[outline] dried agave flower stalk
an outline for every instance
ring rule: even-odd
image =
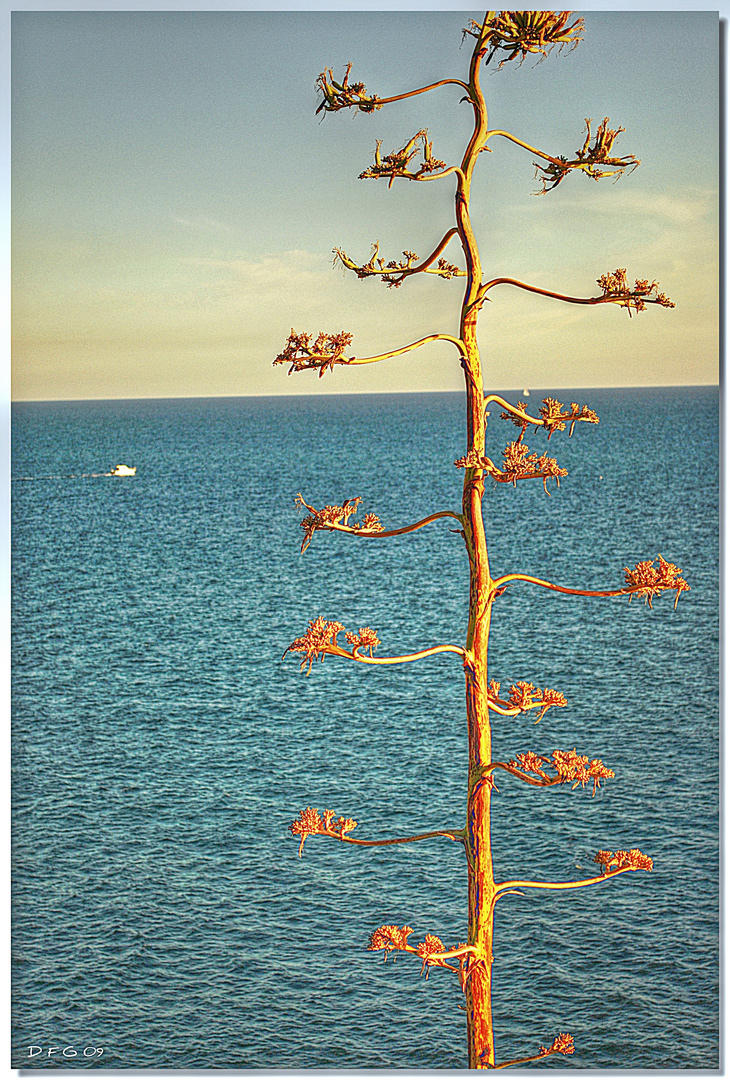
[[[635,279],[631,285],[623,268],[597,277],[600,295],[575,297],[505,276],[483,276],[470,211],[471,178],[479,162],[489,162],[490,141],[498,136],[514,143],[534,157],[544,192],[557,188],[574,171],[597,180],[634,171],[640,159],[613,149],[623,127],[612,128],[607,116],[593,132],[588,118],[583,146],[570,158],[549,154],[505,130],[489,127],[480,73],[496,58],[498,66],[575,48],[584,36],[583,20],[564,12],[486,12],[482,22],[471,21],[464,32],[474,45],[465,78],[448,78],[386,98],[369,92],[362,82],[350,82],[351,64],[339,83],[327,67],[316,82],[321,96],[318,111],[373,113],[385,106],[443,87],[454,87],[471,108],[474,125],[461,162],[450,164],[435,157],[426,128],[386,155],[377,140],[374,162],[360,174],[362,179],[447,183],[454,187],[454,219],[430,254],[423,259],[407,247],[397,259],[385,260],[376,242],[367,261],[356,262],[340,247],[334,249],[336,263],[363,281],[374,277],[393,289],[424,272],[462,285],[458,334],[435,332],[375,356],[349,354],[353,336],[347,332],[310,334],[293,331],[274,364],[288,364],[290,372],[334,370],[336,366],[369,364],[412,353],[437,341],[454,347],[466,381],[467,437],[463,455],[454,463],[465,472],[461,509],[441,509],[407,525],[385,529],[376,514],[367,513],[357,522],[361,496],[316,508],[297,495],[306,552],[316,532],[338,532],[361,541],[378,542],[415,531],[448,516],[458,523],[451,531],[464,541],[469,563],[469,617],[463,644],[437,644],[400,656],[375,655],[381,641],[370,625],[348,632],[340,622],[316,617],[285,651],[300,654],[302,671],[328,655],[369,665],[411,663],[442,653],[457,654],[464,670],[469,762],[466,818],[462,828],[444,827],[416,835],[369,839],[351,836],[356,820],[307,807],[290,827],[302,851],[305,840],[312,835],[351,845],[372,846],[449,839],[463,848],[468,884],[466,940],[446,948],[443,938],[429,931],[418,945],[410,945],[411,925],[383,924],[371,933],[368,948],[390,958],[399,952],[415,958],[425,976],[435,970],[447,978],[456,975],[464,1001],[469,1069],[504,1068],[575,1052],[573,1035],[561,1032],[535,1053],[509,1061],[497,1061],[492,1012],[492,972],[495,905],[502,899],[527,890],[574,890],[602,884],[622,874],[653,870],[653,860],[636,848],[597,852],[595,874],[579,881],[497,880],[491,852],[491,809],[497,771],[533,787],[591,787],[593,796],[616,774],[600,759],[570,749],[539,753],[527,749],[502,762],[492,757],[492,715],[500,721],[499,735],[518,727],[529,713],[542,720],[551,709],[568,707],[564,693],[526,680],[515,681],[505,693],[488,672],[488,646],[495,601],[507,592],[533,586],[560,593],[567,598],[643,598],[649,606],[662,591],[676,592],[675,602],[689,587],[678,567],[661,557],[624,568],[624,583],[614,588],[581,588],[562,585],[520,570],[491,577],[483,505],[486,480],[515,487],[518,481],[541,480],[546,493],[549,480],[560,481],[568,472],[543,450],[530,452],[523,438],[529,427],[541,438],[599,422],[597,414],[587,406],[545,397],[535,416],[523,400],[514,404],[497,394],[486,394],[476,332],[480,314],[495,287],[505,284],[566,303],[593,306],[611,304],[635,312],[674,306],[653,279]],[[487,421],[492,403],[502,408],[501,418],[519,429],[517,438],[506,446],[499,466],[487,455]],[[460,246],[459,263],[447,260],[445,252],[451,242]]]

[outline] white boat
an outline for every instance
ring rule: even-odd
[[[114,476],[134,476],[136,473],[136,467],[129,467],[123,464],[119,464],[114,467],[109,475]]]

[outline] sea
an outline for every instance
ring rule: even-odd
[[[13,408],[13,1067],[41,1069],[466,1069],[464,998],[457,977],[442,969],[422,978],[417,957],[368,952],[370,932],[384,923],[414,927],[413,944],[433,932],[448,946],[466,940],[466,873],[462,846],[444,837],[373,849],[310,836],[301,857],[289,826],[307,806],[357,820],[356,838],[383,839],[464,825],[467,768],[464,680],[459,656],[445,653],[407,664],[371,668],[329,656],[307,675],[287,647],[317,617],[377,630],[382,657],[465,641],[469,562],[452,517],[390,540],[318,532],[304,555],[297,493],[316,508],[359,496],[388,530],[460,505],[463,473],[452,464],[465,453],[465,400],[460,393],[19,403]],[[718,392],[715,386],[531,391],[531,410],[546,396],[590,406],[601,420],[564,433],[524,435],[531,452],[549,452],[569,474],[545,493],[541,481],[487,485],[484,507],[492,574],[520,572],[579,589],[620,589],[626,568],[661,555],[680,567],[692,590],[653,601],[570,597],[527,584],[514,585],[495,603],[489,673],[506,688],[520,680],[560,690],[569,702],[535,723],[535,713],[493,718],[495,761],[567,748],[601,759],[616,775],[599,789],[533,788],[502,772],[493,804],[494,869],[498,880],[570,881],[594,876],[596,851],[639,848],[655,866],[577,891],[525,890],[500,900],[495,913],[494,1015],[498,1063],[532,1055],[563,1031],[574,1035],[576,1050],[528,1069],[716,1069],[718,1065]],[[490,406],[487,453],[496,461],[518,430]],[[120,462],[137,469],[133,477],[106,475]]]

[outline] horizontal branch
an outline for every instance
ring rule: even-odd
[[[428,139],[428,129],[421,129],[403,146],[384,156],[381,153],[382,140],[376,140],[374,163],[360,174],[359,179],[388,179],[390,188],[396,178],[415,180],[442,178],[456,172],[459,177],[459,185],[462,190],[466,179],[460,166],[447,166],[446,162],[433,156],[432,144]],[[417,171],[411,171],[408,166],[421,150],[422,158]]]
[[[499,768],[522,780],[531,785],[545,787],[559,784],[563,781],[557,776],[552,778],[547,777],[543,778],[531,777],[518,769],[501,762],[494,762],[480,770],[486,779],[493,770]]]
[[[551,756],[539,755],[531,751],[518,754],[517,759],[507,762],[493,762],[479,770],[482,778],[492,783],[491,774],[493,770],[499,768],[531,785],[545,787],[572,782],[573,788],[593,782],[593,796],[603,780],[615,778],[615,773],[604,765],[601,759],[591,759],[586,755],[580,755],[574,750],[554,750]],[[555,775],[550,775],[545,769],[555,770]]]
[[[466,358],[466,347],[461,339],[450,335],[436,333],[427,336],[399,349],[391,350],[375,356],[366,358],[349,358],[346,362],[352,364],[366,364],[371,363],[405,354],[433,341],[446,341],[454,345],[462,357]]]
[[[558,186],[571,171],[580,171],[597,181],[603,178],[612,177],[616,180],[627,170],[632,171],[641,163],[634,155],[625,155],[621,157],[611,156],[615,139],[625,128],[610,129],[607,116],[599,126],[591,146],[591,118],[586,118],[586,134],[583,146],[571,160],[563,156],[554,157],[530,145],[504,130],[494,130],[487,133],[485,141],[496,135],[503,137],[550,163],[547,167],[535,162],[536,172],[542,183],[542,190],[535,194],[544,194]],[[485,145],[482,149],[492,149]]]
[[[429,335],[398,349],[388,351],[374,356],[361,358],[345,355],[344,350],[352,341],[352,334],[343,331],[336,334],[320,333],[315,341],[311,342],[311,333],[297,333],[292,329],[284,349],[274,360],[272,364],[290,363],[289,374],[295,371],[318,370],[320,379],[328,368],[333,371],[335,365],[347,366],[372,363],[405,354],[433,341],[447,341],[457,347],[463,364],[466,358],[466,346],[462,340],[447,334],[438,333]]]
[[[462,943],[450,949],[445,948],[440,938],[430,933],[425,936],[425,940],[416,948],[408,943],[407,939],[414,932],[410,926],[399,927],[387,924],[380,927],[371,934],[368,949],[372,951],[384,951],[384,960],[394,950],[406,952],[419,957],[422,961],[421,973],[425,973],[428,979],[428,969],[433,966],[446,968],[459,975],[464,990],[468,973],[467,968],[474,954],[479,954],[476,947]],[[459,967],[449,964],[447,960],[459,958]]]
[[[561,1053],[565,1055],[569,1055],[573,1053],[575,1048],[573,1036],[567,1033],[557,1035],[550,1048],[542,1046],[538,1054],[489,1066],[494,1069],[501,1069],[543,1059],[555,1053]]]
[[[373,840],[369,841],[348,837],[341,837],[337,834],[327,832],[325,835],[335,836],[335,838],[340,839],[347,843],[364,846],[383,846],[413,842],[438,837],[445,837],[455,841],[459,841],[464,842],[465,837],[464,830],[437,830],[405,837],[380,840]]]
[[[431,515],[411,525],[393,530],[371,531],[364,529],[358,529],[343,525],[335,524],[321,526],[322,530],[343,532],[367,538],[385,538],[405,534],[416,530],[435,520],[446,517],[453,518],[463,525],[463,518],[457,513],[450,511],[442,511]]]
[[[564,890],[582,888],[603,882],[624,872],[640,870],[650,872],[653,868],[653,860],[638,849],[611,851],[600,850],[593,859],[603,867],[602,875],[573,882],[550,882],[514,881],[495,883],[494,902],[508,891],[512,892],[522,888],[530,888],[556,890]]]
[[[337,654],[363,663],[379,665],[386,664],[396,664],[410,662],[440,653],[447,652],[455,653],[466,659],[467,653],[463,647],[451,645],[440,645],[411,654],[406,654],[401,656],[385,658],[359,655],[358,649],[364,646],[355,646],[351,654],[344,650],[339,650]]]
[[[409,178],[421,181],[428,181],[441,179],[453,173],[457,174],[462,184],[465,183],[465,176],[460,166],[449,166],[443,171],[425,175],[415,175]]]
[[[471,101],[471,92],[467,83],[457,79],[445,79],[418,89],[401,94],[385,98],[378,99],[380,104],[386,104],[406,99],[446,85],[456,85],[462,88],[468,94]]]
[[[530,575],[516,573],[504,575],[492,581],[492,597],[497,590],[502,588],[514,581],[522,581],[564,594],[571,595],[593,597],[612,597],[628,595],[639,591],[641,586],[627,587],[611,590],[585,590],[563,587]]]
[[[620,874],[637,869],[631,866],[625,866],[595,877],[572,882],[557,882],[515,881],[495,883],[496,899],[507,890],[514,890],[520,888],[528,888],[558,890],[567,890],[581,888],[604,882]]]
[[[471,92],[467,84],[457,79],[445,79],[405,93],[384,98],[368,94],[364,84],[360,82],[350,84],[349,80],[352,64],[347,64],[342,83],[338,83],[334,78],[332,69],[328,68],[320,75],[317,81],[318,88],[323,95],[323,99],[316,111],[335,112],[345,108],[356,107],[359,111],[371,113],[379,109],[384,105],[409,98],[449,84],[457,85],[465,90],[471,101]]]
[[[490,596],[491,601],[513,581],[522,581],[566,595],[606,598],[628,596],[630,601],[634,594],[642,595],[650,608],[652,604],[652,598],[664,591],[676,591],[674,606],[676,610],[679,597],[682,592],[691,590],[689,584],[680,576],[682,571],[658,555],[658,568],[654,568],[654,560],[637,563],[634,569],[624,568],[626,585],[620,589],[606,590],[585,590],[563,587],[527,574],[507,574],[493,581]]]
[[[326,809],[322,816],[317,809],[310,807],[300,812],[299,818],[289,826],[293,835],[301,837],[299,851],[300,858],[307,836],[321,835],[343,842],[361,846],[385,846],[413,842],[436,837],[446,837],[455,841],[465,842],[465,830],[439,830],[398,838],[379,840],[363,840],[350,837],[344,834],[357,827],[357,822],[352,819],[340,818],[334,821],[334,812]]]
[[[308,675],[316,658],[323,661],[325,655],[333,655],[371,665],[382,665],[406,663],[444,652],[458,653],[466,662],[468,654],[461,646],[441,645],[396,657],[373,657],[373,651],[380,643],[375,630],[369,627],[361,628],[358,633],[348,632],[340,622],[326,620],[321,616],[311,621],[305,634],[295,639],[284,652],[283,657],[290,651],[303,653],[300,671],[308,664]],[[351,652],[337,644],[337,637],[340,632],[345,632],[348,643],[353,646]],[[369,649],[369,656],[361,655],[360,649]]]
[[[497,394],[486,395],[484,402],[485,409],[492,403],[500,404],[505,410],[499,418],[509,420],[521,429],[517,442],[521,442],[524,433],[530,424],[547,429],[548,441],[555,431],[563,431],[569,423],[569,438],[573,435],[576,423],[584,421],[595,425],[600,421],[596,413],[585,405],[581,407],[576,403],[572,403],[569,412],[562,402],[550,397],[543,399],[538,418],[530,416],[526,411],[525,402],[520,402],[515,406]]]
[[[392,260],[386,265],[385,260],[379,256],[379,244],[377,240],[373,245],[369,261],[361,265],[356,264],[342,249],[337,248],[333,249],[336,259],[339,259],[345,268],[352,271],[361,279],[373,276],[379,277],[390,287],[398,288],[407,277],[422,273],[428,273],[447,278],[467,276],[465,271],[439,257],[450,241],[459,231],[452,227],[445,235],[434,250],[418,267],[414,265],[419,261],[417,253],[403,250],[404,261],[398,262]],[[438,264],[435,268],[431,265],[438,259]]]
[[[625,269],[618,269],[612,274],[603,275],[598,281],[603,290],[602,295],[594,297],[576,297],[531,285],[511,277],[498,277],[481,285],[477,295],[477,301],[481,302],[492,288],[501,284],[508,284],[529,292],[574,304],[593,306],[614,303],[627,308],[630,315],[632,310],[643,311],[647,304],[655,304],[663,307],[674,308],[674,304],[665,294],[657,292],[659,282],[637,279],[633,289],[627,283]]]

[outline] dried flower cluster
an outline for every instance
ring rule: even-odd
[[[384,959],[386,959],[389,952],[395,949],[400,950],[410,949],[407,943],[407,939],[413,932],[413,928],[406,926],[400,928],[394,925],[387,924],[380,927],[371,933],[368,946],[369,951],[384,950]]]
[[[358,635],[346,631],[341,623],[334,621],[327,621],[321,616],[310,622],[305,634],[295,639],[285,651],[284,656],[289,652],[303,652],[304,656],[300,666],[300,671],[308,664],[307,674],[310,673],[314,661],[318,656],[323,663],[325,654],[356,658],[357,648],[367,648],[372,656],[373,650],[380,642],[375,631],[369,627],[361,628]],[[352,652],[348,652],[337,643],[337,635],[345,631],[347,642],[353,646]]]
[[[346,500],[342,505],[328,505],[318,510],[306,503],[301,494],[295,497],[295,505],[305,507],[309,512],[299,524],[305,533],[301,548],[302,553],[307,550],[315,532],[319,530],[326,530],[336,525],[343,525],[359,532],[383,532],[383,527],[378,516],[372,513],[365,514],[361,523],[354,522],[350,523],[349,518],[357,512],[357,508],[362,501],[361,496]]]
[[[568,704],[565,696],[560,692],[547,688],[540,690],[531,683],[520,681],[511,686],[508,699],[504,700],[500,698],[501,683],[495,680],[491,680],[488,689],[489,697],[496,703],[506,708],[513,708],[523,713],[537,707],[540,711],[536,723],[540,721],[550,707],[564,707]]]
[[[516,484],[517,480],[542,478],[545,491],[548,495],[547,481],[554,478],[559,487],[561,477],[567,476],[567,470],[560,467],[555,459],[543,454],[538,457],[537,453],[530,454],[527,446],[519,441],[508,443],[503,454],[503,469],[498,469],[489,457],[483,457],[473,448],[463,457],[454,462],[455,466],[461,468],[482,468],[495,482]]]
[[[343,840],[346,833],[357,827],[357,822],[352,819],[348,819],[341,817],[334,821],[334,811],[324,809],[322,816],[317,809],[309,807],[302,811],[298,819],[290,825],[291,834],[301,836],[299,847],[299,856],[301,857],[305,839],[311,835],[325,835]]]
[[[610,302],[614,302],[627,309],[630,316],[632,309],[638,312],[645,310],[647,302],[668,308],[674,308],[675,304],[663,293],[658,292],[658,281],[650,282],[646,279],[636,279],[632,290],[629,285],[625,268],[617,268],[614,272],[602,275],[597,281],[603,293],[603,298]]]
[[[616,180],[628,169],[632,172],[641,162],[633,154],[622,157],[610,157],[615,138],[626,129],[621,127],[614,130],[609,128],[609,120],[607,116],[598,127],[591,146],[591,119],[586,119],[586,137],[582,149],[576,151],[576,157],[570,160],[563,157],[551,160],[547,165],[535,161],[536,173],[542,184],[541,195],[553,189],[573,170],[581,171],[595,180],[613,176]]]
[[[311,335],[307,333],[296,334],[293,328],[284,349],[273,362],[274,365],[287,363],[291,365],[288,373],[310,369],[318,369],[321,378],[327,368],[333,370],[335,364],[348,364],[349,360],[344,355],[344,349],[351,344],[353,335],[343,331],[336,334],[320,333],[312,344]]]
[[[455,276],[465,276],[465,272],[442,257],[438,258],[435,268],[427,264],[421,267],[415,265],[420,259],[416,253],[406,250],[402,251],[403,259],[399,261],[391,260],[386,264],[385,260],[379,256],[379,242],[374,242],[369,262],[360,265],[356,263],[342,249],[334,248],[335,262],[340,261],[345,268],[354,272],[360,280],[377,275],[390,288],[399,288],[407,277],[416,273],[427,272],[446,279],[450,279]]]
[[[567,1033],[560,1033],[554,1040],[549,1048],[544,1047],[540,1047],[540,1052],[541,1056],[545,1056],[549,1054],[560,1053],[567,1055],[574,1053],[574,1037]]]
[[[447,167],[445,162],[432,156],[432,143],[428,141],[428,131],[424,129],[416,133],[401,149],[392,151],[383,158],[380,151],[382,141],[376,141],[375,158],[374,164],[370,166],[360,174],[360,179],[389,177],[389,188],[397,176],[412,180],[418,179],[424,175]],[[408,164],[421,150],[423,157],[416,172],[409,171]]]
[[[653,870],[653,860],[638,849],[632,849],[628,851],[622,850],[611,852],[601,850],[595,855],[594,862],[600,864],[604,874],[610,871],[620,869],[642,870],[649,871]]]
[[[567,476],[567,470],[560,467],[555,459],[545,455],[529,454],[528,447],[520,442],[512,442],[506,446],[503,457],[503,468],[498,475],[492,470],[493,477],[499,482],[512,483],[515,487],[517,480],[526,479],[541,478],[546,492],[548,479],[554,478],[559,487],[560,477]]]
[[[355,647],[355,649],[364,648],[368,650],[370,656],[373,657],[373,650],[381,643],[375,631],[370,627],[360,628],[359,633],[350,632],[346,632],[346,639],[349,644]]]
[[[573,786],[574,790],[580,783],[584,788],[587,782],[593,781],[593,796],[600,787],[600,781],[615,777],[615,773],[606,767],[600,759],[589,760],[587,756],[577,754],[577,750],[565,751],[558,750],[553,752],[550,758],[529,752],[518,754],[516,759],[509,762],[510,766],[529,773],[533,773],[544,779],[546,786],[574,781]],[[551,777],[546,768],[555,770],[555,775]]]
[[[637,563],[634,569],[624,568],[626,585],[633,588],[639,586],[635,595],[644,596],[647,605],[652,608],[652,598],[665,590],[676,590],[674,606],[676,608],[681,592],[691,589],[686,581],[680,576],[682,572],[680,568],[668,562],[659,554],[657,567],[654,566],[654,561],[645,561]]]
[[[557,400],[549,397],[544,399],[539,411],[541,420],[519,417],[510,412],[502,412],[499,418],[508,420],[521,429],[517,442],[521,442],[525,431],[531,423],[537,427],[541,424],[548,431],[548,440],[554,431],[564,431],[568,422],[570,425],[569,436],[573,435],[575,425],[579,420],[595,424],[599,422],[598,415],[586,406],[580,406],[576,403],[571,403],[571,412],[565,411],[565,405]],[[516,408],[524,413],[527,408],[526,402],[518,401]]]
[[[540,54],[544,58],[557,44],[561,49],[568,43],[574,49],[582,39],[582,32],[585,28],[583,19],[578,19],[568,26],[572,12],[513,11],[497,13],[482,25],[472,20],[464,32],[492,46],[486,62],[490,62],[495,53],[501,49],[509,54],[499,64],[500,68],[508,61],[519,56],[521,64],[528,54]]]
[[[437,955],[445,951],[445,947],[440,938],[433,934],[429,933],[425,935],[425,939],[415,948],[407,943],[407,939],[413,932],[413,928],[406,926],[400,928],[394,925],[384,925],[373,931],[370,937],[368,947],[369,951],[378,951],[382,949],[384,953],[384,960],[387,960],[389,952],[394,950],[405,951],[418,956],[422,961],[421,974],[428,978],[429,968],[435,966],[444,967],[456,972],[460,970]]]
[[[332,69],[328,68],[318,76],[316,87],[323,95],[323,99],[316,111],[334,112],[354,106],[360,111],[370,113],[375,111],[382,107],[376,95],[368,95],[364,84],[360,82],[350,84],[349,80],[352,64],[348,62],[342,84],[334,80]]]

